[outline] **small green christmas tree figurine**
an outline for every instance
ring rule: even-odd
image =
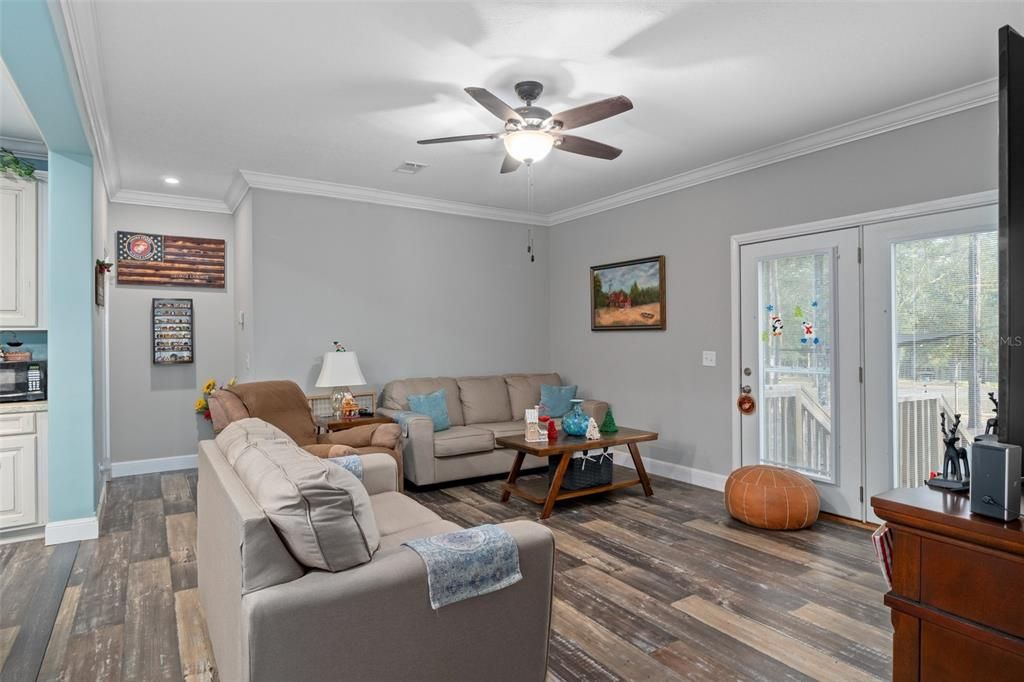
[[[614,433],[619,430],[614,418],[611,407],[609,407],[603,420],[599,428],[599,432],[610,433]]]

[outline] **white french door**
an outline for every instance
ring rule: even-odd
[[[899,487],[918,487],[934,471],[942,469],[944,448],[940,433],[940,416],[961,414],[961,446],[969,447],[974,436],[984,432],[987,420],[994,415],[988,393],[997,391],[998,367],[998,274],[997,209],[994,205],[928,215],[867,226],[864,230],[864,259],[865,383],[866,485],[868,496]]]
[[[741,392],[755,397],[755,412],[741,417],[741,460],[744,465],[762,463],[792,468],[812,478],[820,492],[823,510],[855,519],[864,519],[861,372],[862,343],[861,314],[860,227],[741,245],[740,250],[740,375],[736,380]]]

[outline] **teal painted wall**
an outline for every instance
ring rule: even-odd
[[[95,516],[94,494],[93,345],[92,312],[93,264],[92,226],[93,160],[65,66],[63,56],[45,0],[1,0],[0,5],[0,55],[46,140],[49,151],[48,167],[50,225],[48,263],[49,277],[48,390],[49,408],[49,522]]]
[[[65,67],[62,53],[45,0],[3,0],[0,4],[0,54],[40,130],[49,150],[67,153],[87,154],[91,153]]]
[[[49,520],[54,521],[86,517],[95,514],[93,482],[94,466],[92,291],[93,278],[92,237],[92,158],[84,155],[61,154],[51,151],[49,155],[50,226],[49,257],[50,287],[48,345],[49,457]]]

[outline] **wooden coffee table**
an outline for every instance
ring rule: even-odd
[[[599,440],[588,440],[583,437],[576,437],[560,432],[557,440],[534,442],[527,442],[524,434],[496,438],[496,446],[516,450],[517,454],[501,495],[501,502],[507,502],[511,494],[544,506],[539,518],[546,519],[551,515],[555,502],[609,491],[641,484],[647,497],[654,494],[636,444],[657,439],[658,433],[622,427],[618,432],[603,434]],[[621,472],[615,468],[612,483],[584,489],[561,491],[561,484],[573,453],[582,451],[601,450],[626,444],[630,451],[636,471],[635,475]],[[561,457],[549,486],[542,478],[516,483],[526,454],[542,457]]]

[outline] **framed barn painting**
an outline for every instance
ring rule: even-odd
[[[593,331],[630,330],[665,330],[666,323],[665,255],[595,266],[591,267],[591,327]]]

